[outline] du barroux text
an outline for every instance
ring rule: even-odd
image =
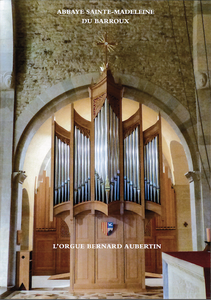
[[[126,244],[125,243],[124,248],[122,244],[53,244],[53,249],[58,249],[56,248],[63,249],[123,249],[121,248],[128,249],[161,249],[161,244]]]

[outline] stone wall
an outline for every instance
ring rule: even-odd
[[[20,115],[24,108],[41,93],[51,86],[73,76],[98,71],[105,59],[105,54],[103,49],[95,44],[101,36],[107,31],[109,40],[118,43],[113,53],[109,53],[109,61],[112,70],[122,74],[128,74],[141,77],[159,86],[177,98],[185,107],[189,109],[195,118],[194,85],[192,68],[191,51],[189,43],[192,39],[192,23],[193,9],[192,1],[185,1],[185,10],[182,1],[169,1],[165,0],[153,1],[138,1],[134,0],[126,1],[121,0],[111,1],[90,1],[80,0],[76,1],[36,0],[21,0],[14,3],[15,12],[16,46],[16,83],[17,91],[16,118]],[[155,14],[135,15],[60,15],[56,13],[60,9],[153,9]],[[103,18],[122,19],[129,18],[129,24],[82,24],[82,18],[97,19]],[[188,32],[186,26],[185,11],[187,15]]]

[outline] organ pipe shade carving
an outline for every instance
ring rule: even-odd
[[[120,181],[119,174],[120,176],[119,163],[119,119],[114,112],[107,99],[106,98],[104,104],[96,117],[94,122],[95,134],[95,200],[98,200],[108,204],[110,202],[120,200]]]

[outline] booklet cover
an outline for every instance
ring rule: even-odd
[[[1,130],[2,142],[6,143],[6,131],[8,138],[8,152],[2,147],[2,167],[13,169],[12,191],[7,193],[8,201],[2,204],[3,211],[11,211],[6,219],[1,212],[1,219],[5,221],[5,235],[1,238],[6,241],[2,251],[4,260],[9,262],[9,268],[2,267],[2,286],[8,285],[3,278],[8,278],[9,285],[28,290],[36,288],[56,288],[64,285],[74,298],[82,291],[84,298],[91,291],[90,297],[129,297],[182,298],[207,298],[210,292],[208,285],[210,242],[210,208],[209,197],[210,155],[208,146],[210,137],[210,40],[211,6],[208,1],[153,0],[105,1],[89,0],[67,1],[43,0],[21,0],[14,2],[1,0],[2,32],[0,87],[2,91],[2,101],[1,110],[3,127],[7,124],[3,102],[10,103],[10,126]],[[186,272],[185,260],[171,251],[185,253],[185,258],[194,253],[194,267]],[[201,268],[197,276],[195,268]],[[6,163],[8,155],[12,159]],[[42,294],[34,297],[46,296]]]

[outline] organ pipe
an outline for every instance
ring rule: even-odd
[[[140,159],[139,154],[139,127],[137,126],[124,140],[124,200],[129,201],[130,201],[141,204],[140,183],[140,178],[139,163]]]
[[[144,184],[145,190],[145,200],[151,201],[156,203],[160,203],[160,196],[159,175],[159,171],[158,146],[158,136],[155,136],[153,139],[147,142],[144,147],[144,176],[145,186]]]
[[[91,199],[90,186],[90,139],[84,134],[75,126],[74,132],[75,140],[75,155],[74,162],[75,160],[74,169],[74,204],[79,204],[79,203],[87,201]]]
[[[95,144],[94,142],[95,159],[94,163],[95,169],[95,200],[107,203],[120,200],[120,164],[119,155],[120,151],[119,126],[119,120],[108,100],[106,98],[104,103],[94,120],[94,128]],[[74,205],[91,200],[91,182],[90,175],[91,163],[90,158],[91,154],[89,133],[76,122],[74,128],[74,143],[73,188],[73,197]],[[138,124],[128,135],[128,132],[123,140],[123,155],[124,173],[123,180],[124,188],[123,190],[124,200],[141,204],[141,187],[140,183],[141,179],[140,172],[140,128]],[[56,205],[70,200],[70,146],[68,140],[60,136],[60,134],[55,134],[54,143],[54,205]],[[145,138],[144,153],[144,192],[145,200],[151,201],[160,204],[159,160],[159,135]],[[127,126],[126,130],[131,127]]]
[[[95,119],[95,199],[106,203],[114,201],[119,200],[119,139],[119,120],[106,98],[104,104]]]
[[[60,204],[60,203],[68,201],[70,196],[69,185],[70,178],[69,177],[69,156],[70,152],[69,148],[69,144],[65,143],[63,140],[56,136],[55,137],[55,161],[54,182],[54,205]]]

